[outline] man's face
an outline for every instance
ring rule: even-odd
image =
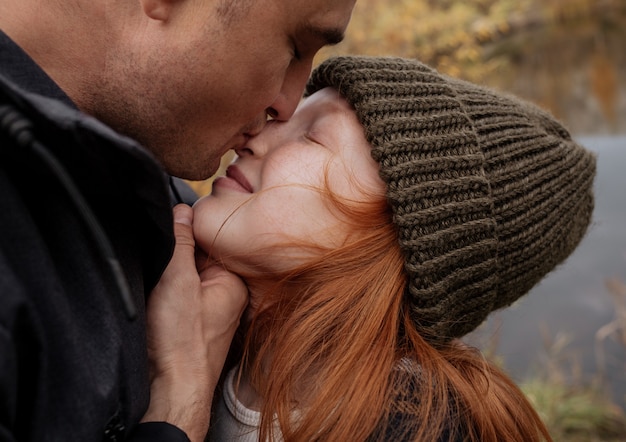
[[[194,180],[205,179],[217,170],[221,156],[230,149],[240,148],[265,125],[267,113],[278,120],[286,120],[292,115],[301,97],[302,91],[310,72],[314,56],[321,47],[340,41],[348,24],[355,0],[241,0],[237,2],[225,0],[183,0],[174,2],[167,21],[148,20],[142,29],[129,29],[124,39],[108,57],[102,87],[98,88],[93,113],[116,129],[135,138],[151,150],[164,165],[170,174]]]

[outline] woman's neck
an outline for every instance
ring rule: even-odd
[[[234,389],[237,399],[248,409],[256,411],[260,411],[263,404],[263,398],[252,385],[249,374],[248,369],[242,366],[241,369],[241,375],[239,378],[236,374],[233,380],[235,389]]]

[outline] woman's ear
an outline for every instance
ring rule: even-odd
[[[145,15],[154,20],[165,22],[169,19],[174,3],[177,3],[178,0],[139,0],[143,11]]]

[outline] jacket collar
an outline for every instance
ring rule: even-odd
[[[0,29],[0,74],[20,88],[34,93],[40,95],[58,100],[71,107],[76,109],[76,106],[66,94],[35,62],[32,58],[8,36]]]

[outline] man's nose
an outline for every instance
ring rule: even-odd
[[[291,66],[284,79],[282,87],[280,92],[272,104],[267,110],[267,114],[273,119],[281,121],[286,121],[293,115],[302,97],[303,92],[312,67],[312,58],[310,62],[301,61],[295,65]]]
[[[249,137],[253,137],[257,135],[262,131],[266,124],[268,119],[268,112],[263,112],[256,117],[244,130],[244,134]]]
[[[245,145],[235,149],[236,154],[241,157],[252,155],[255,156],[261,156],[266,149],[263,143],[260,142],[257,136],[261,133],[270,119],[267,113],[262,113],[245,129],[245,134],[248,139]]]

